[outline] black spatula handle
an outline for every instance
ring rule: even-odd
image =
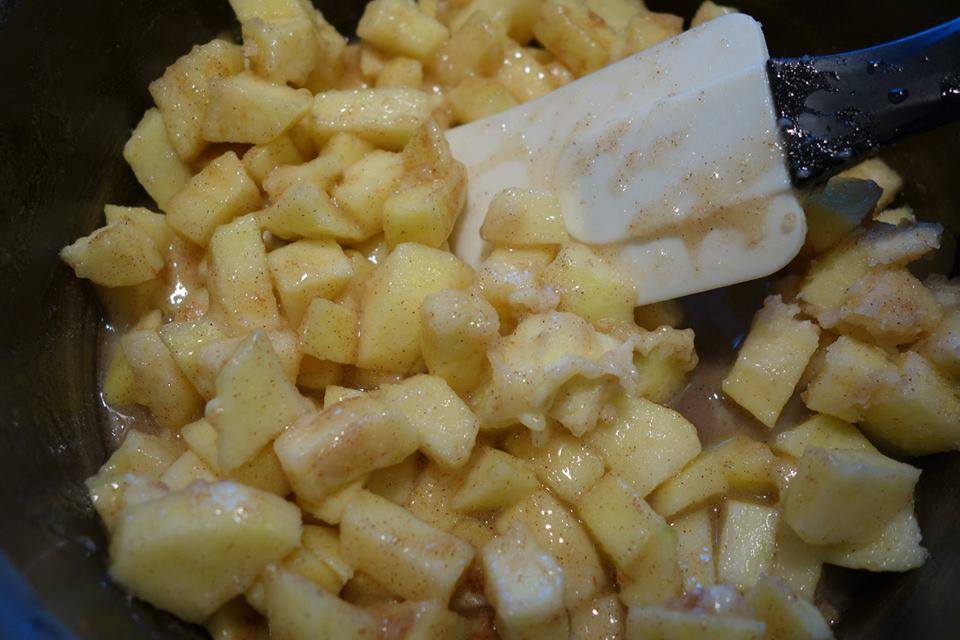
[[[928,130],[960,119],[960,17],[933,29],[890,43],[854,52],[827,56],[768,60],[768,74],[794,184],[800,186],[822,180],[903,136]]]

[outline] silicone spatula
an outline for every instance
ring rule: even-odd
[[[770,60],[760,24],[746,15],[734,14],[712,20],[673,39],[582,78],[540,98],[485,119],[447,131],[453,155],[468,167],[467,205],[450,242],[455,253],[476,267],[490,249],[478,234],[490,201],[500,190],[511,187],[548,189],[558,194],[566,227],[574,240],[587,244],[618,264],[636,285],[637,304],[650,303],[770,275],[788,263],[803,246],[806,227],[796,188],[823,179],[902,136],[960,119],[960,19],[897,42],[845,55]]]

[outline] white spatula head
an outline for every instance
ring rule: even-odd
[[[778,270],[796,255],[805,240],[805,218],[791,186],[766,76],[767,48],[758,22],[737,13],[713,21],[567,85],[543,97],[487,119],[449,130],[447,136],[454,156],[466,165],[469,179],[467,206],[452,237],[453,252],[476,267],[488,250],[478,233],[491,198],[506,187],[550,189],[558,194],[569,234],[617,263],[635,284],[640,305],[762,277]]]

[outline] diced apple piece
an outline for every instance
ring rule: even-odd
[[[838,175],[844,178],[853,178],[873,181],[882,189],[882,193],[877,204],[878,209],[884,209],[890,204],[902,188],[903,180],[886,162],[879,158],[872,158],[859,163]]]
[[[421,472],[414,485],[413,490],[407,499],[405,506],[413,515],[434,527],[449,533],[454,531],[458,523],[464,520],[466,516],[452,506],[453,497],[459,489],[466,475],[466,469],[445,470],[434,463],[428,463]]]
[[[311,503],[301,498],[298,499],[298,503],[303,510],[319,520],[331,525],[337,525],[341,522],[343,515],[346,510],[364,490],[365,477],[350,483],[336,490],[319,503]]]
[[[851,424],[828,415],[817,414],[795,427],[777,434],[771,444],[774,451],[800,459],[808,445],[826,449],[848,449],[873,452],[878,450]]]
[[[425,600],[427,601],[394,603],[390,602],[373,606],[373,610],[382,619],[381,630],[402,632],[404,640],[468,640],[471,636],[473,626],[470,620],[448,609],[445,604],[435,600]]]
[[[181,450],[176,445],[157,436],[146,434],[136,430],[130,430],[119,448],[115,450],[96,474],[85,481],[94,507],[102,519],[108,530],[113,528],[124,505],[124,494],[127,483],[125,478],[132,475],[150,479],[159,479],[180,454]]]
[[[59,257],[73,269],[77,276],[107,287],[121,287],[141,284],[156,277],[163,268],[164,260],[158,248],[150,237],[138,224],[126,219],[109,224],[78,240],[61,250]]]
[[[238,21],[242,23],[254,19],[269,21],[295,18],[305,15],[305,4],[299,0],[229,0],[230,5],[236,16]]]
[[[290,83],[300,87],[307,81],[316,64],[317,50],[316,36],[313,23],[304,15],[286,19],[270,20],[254,18],[241,22],[244,47],[244,53],[253,72],[269,81],[282,85]]]
[[[132,331],[122,338],[121,344],[125,357],[133,371],[136,382],[138,402],[147,407],[160,425],[167,429],[176,429],[196,418],[202,409],[202,400],[181,370],[155,330],[142,329]]]
[[[629,575],[635,561],[646,553],[650,538],[657,527],[664,524],[663,520],[627,482],[613,473],[608,473],[577,501],[576,508],[580,517],[620,572]]]
[[[267,143],[253,146],[244,153],[241,159],[242,163],[248,174],[256,183],[262,185],[267,177],[277,168],[281,166],[300,165],[306,160],[289,135],[282,135]]]
[[[241,599],[237,598],[220,607],[203,625],[213,640],[268,640],[269,632],[266,622],[258,612]]]
[[[609,594],[584,602],[570,611],[570,640],[612,640],[624,637],[626,612],[624,607],[615,594]]]
[[[332,238],[346,242],[355,242],[363,239],[365,235],[361,228],[352,218],[339,208],[322,189],[313,182],[299,181],[286,189],[278,199],[260,214],[259,219],[261,225],[272,233],[284,239],[307,238],[317,239]]]
[[[222,40],[216,39],[204,45],[197,46],[166,69],[162,77],[152,82],[148,87],[166,126],[170,143],[184,161],[193,161],[208,145],[202,136],[204,116],[209,103],[210,85],[216,80],[241,72],[245,66],[241,47]]]
[[[329,156],[321,156],[302,164],[277,166],[263,180],[263,188],[272,202],[279,200],[284,193],[292,187],[303,182],[308,182],[323,192],[329,192],[342,173],[343,166],[337,157]]]
[[[822,571],[822,548],[809,545],[802,540],[797,535],[781,517],[777,532],[776,549],[770,574],[780,579],[790,587],[794,593],[813,601]]]
[[[301,240],[272,251],[267,256],[268,263],[284,314],[292,326],[298,326],[311,301],[315,298],[332,299],[347,285],[354,272],[352,264],[338,244],[329,240]]]
[[[554,433],[547,442],[538,446],[533,444],[530,431],[526,429],[512,435],[505,441],[504,448],[512,454],[530,461],[537,476],[549,489],[568,502],[576,502],[581,495],[592,487],[604,474],[605,467],[603,459],[590,449],[579,439],[561,432]]]
[[[404,505],[412,494],[420,469],[420,456],[416,453],[409,456],[397,464],[371,472],[365,483],[366,489],[372,493],[386,498],[399,505]]]
[[[420,306],[427,296],[443,289],[464,288],[472,281],[473,273],[469,267],[451,254],[412,243],[399,245],[370,277],[363,295],[360,323],[360,339],[357,363],[360,367],[385,371],[407,372],[421,356],[420,341]]]
[[[434,54],[449,35],[447,29],[438,21],[420,10],[417,4],[411,0],[375,0],[367,5],[357,27],[357,35],[363,40],[388,53],[415,58],[425,63],[431,62]]]
[[[242,334],[253,329],[273,329],[279,325],[279,317],[269,273],[265,248],[256,221],[248,216],[236,220],[217,229],[210,242],[209,253],[211,274],[208,282],[213,300],[226,317],[229,326],[235,331]]]
[[[353,308],[322,298],[316,298],[311,302],[301,323],[299,331],[301,348],[304,352],[318,359],[344,364],[353,364],[356,360],[358,337],[358,314]]]
[[[732,500],[727,500],[724,506],[718,549],[718,578],[721,583],[732,584],[742,591],[750,589],[762,575],[768,573],[773,563],[777,530],[780,514],[774,507]]]
[[[213,142],[226,142],[264,144],[272,141],[288,129],[309,111],[312,101],[310,92],[304,89],[298,90],[262,79],[248,71],[213,81],[208,88],[208,106],[205,114],[202,131],[204,139]]]
[[[528,464],[524,461],[500,450],[488,447],[481,447],[461,486],[452,499],[452,506],[460,511],[469,512],[501,509],[512,505],[539,487],[539,482]]]
[[[501,245],[531,245],[560,244],[570,241],[557,197],[553,193],[540,190],[510,188],[499,192],[490,203],[480,232],[483,239]]]
[[[456,120],[463,124],[469,123],[504,111],[517,105],[518,101],[510,91],[501,83],[491,78],[471,77],[465,79],[446,94]]]
[[[499,319],[493,307],[478,295],[458,290],[445,290],[426,296],[421,307],[421,349],[424,360],[430,373],[444,379],[454,391],[465,393],[478,385],[490,367],[485,352],[498,336]]]
[[[711,512],[705,507],[676,518],[671,524],[677,538],[677,548],[678,562],[683,580],[684,592],[691,593],[698,589],[715,585],[717,581],[716,555],[714,549],[714,535]]]
[[[645,553],[635,561],[629,573],[620,575],[620,600],[629,607],[643,606],[670,601],[681,594],[682,579],[679,567],[676,536],[670,526],[662,522],[657,522],[651,529],[651,534]]]
[[[530,533],[532,540],[554,558],[562,568],[564,577],[564,601],[567,607],[572,607],[605,591],[610,582],[601,564],[596,550],[587,532],[571,511],[548,492],[542,489],[532,494],[498,516],[495,525],[496,531],[501,534],[506,532],[517,522],[522,523]]]
[[[223,473],[230,473],[253,458],[282,431],[293,423],[309,406],[288,379],[267,335],[262,332],[254,332],[239,348],[218,376],[216,384],[217,395],[207,406],[207,417],[219,432],[218,451],[218,466]]]
[[[368,153],[345,168],[342,182],[334,187],[333,194],[338,203],[359,225],[367,236],[372,236],[382,229],[384,204],[396,188],[404,172],[403,158],[400,154],[381,150],[376,150]],[[346,134],[338,134],[331,141]]]
[[[864,237],[866,233],[861,230],[857,230],[817,260],[809,270],[802,284],[797,296],[803,305],[804,311],[817,318],[820,325],[825,328],[832,328],[836,321],[836,312],[843,305],[846,291],[869,271],[868,254]]]
[[[424,75],[423,64],[418,60],[400,56],[387,61],[377,76],[375,87],[379,88],[388,87],[408,87],[418,89],[422,88]]]
[[[838,327],[841,331],[864,337],[870,341],[890,347],[915,342],[920,336],[933,330],[940,321],[940,309],[932,295],[905,267],[871,271],[848,289],[845,301],[839,311]]]
[[[216,379],[225,365],[233,356],[245,338],[236,337],[212,341],[203,345],[197,357],[199,375],[202,379],[201,388],[210,390],[211,398],[215,393]],[[302,355],[298,349],[297,333],[287,330],[267,331],[268,337],[288,379],[292,382],[296,381],[300,367]]]
[[[700,4],[691,21],[691,28],[694,28],[706,22],[731,13],[736,13],[736,9],[731,7],[717,4],[710,0],[706,0]]]
[[[470,545],[419,520],[404,509],[381,497],[365,493],[360,495],[345,513],[341,522],[341,543],[344,555],[352,567],[368,573],[389,590],[407,599],[437,599],[444,603],[448,602],[455,586],[473,558],[474,552]]]
[[[103,378],[101,389],[104,402],[111,407],[117,408],[130,407],[136,404],[137,398],[137,390],[135,374],[118,344],[113,348],[112,353],[108,358],[108,362]]]
[[[578,77],[597,70],[608,62],[608,48],[615,36],[603,20],[594,15],[583,5],[548,1],[541,4],[540,17],[534,26],[534,34],[539,42]]]
[[[801,538],[809,544],[833,544],[843,542],[867,542],[876,537],[887,523],[911,501],[920,470],[875,453],[836,449],[829,450],[808,446],[799,462],[797,475],[790,484],[783,499],[785,519]]]
[[[553,259],[553,252],[548,248],[509,249],[503,248],[493,250],[482,264],[477,274],[476,290],[497,310],[503,323],[529,311],[539,312],[556,306],[557,300],[555,292],[547,292],[540,284],[540,276]]]
[[[332,384],[325,387],[323,409],[327,409],[334,404],[341,402],[348,399],[364,395],[364,392],[359,390]]]
[[[818,608],[806,600],[799,598],[782,582],[774,578],[763,578],[746,594],[746,601],[753,609],[757,616],[766,626],[766,637],[787,640],[833,640],[833,634],[829,625]]]
[[[497,29],[484,12],[476,11],[471,14],[462,25],[457,28],[438,50],[434,63],[435,72],[439,81],[446,86],[455,86],[466,78],[476,75],[489,75],[494,74],[502,59],[502,42]]]
[[[158,333],[182,372],[204,398],[212,398],[215,394],[215,388],[208,384],[208,379],[203,374],[199,359],[201,351],[205,345],[227,338],[227,333],[221,322],[215,318],[209,316],[194,320],[189,320],[166,323],[159,328]]]
[[[834,177],[825,184],[816,188],[804,197],[803,204],[808,226],[807,243],[815,252],[820,253],[832,247],[844,236],[858,226],[864,219],[874,211],[882,193],[882,189],[875,183],[869,180],[845,177]]]
[[[182,160],[170,142],[162,116],[155,107],[146,111],[124,147],[122,154],[141,184],[160,209],[165,211],[168,202],[190,179],[192,173],[188,164]]]
[[[569,623],[564,604],[564,572],[556,560],[537,544],[522,524],[514,524],[509,530],[493,539],[482,549],[482,564],[484,575],[484,592],[496,611],[498,629],[507,639],[543,639],[568,637]]]
[[[888,388],[896,381],[896,369],[882,349],[842,335],[827,348],[824,358],[802,396],[807,407],[815,411],[837,417],[848,422],[856,422],[860,420],[866,407],[873,403],[874,399],[886,393]]]
[[[820,549],[823,559],[827,563],[852,569],[886,572],[895,571],[908,571],[922,566],[929,557],[927,550],[921,545],[922,535],[914,513],[914,508],[912,503],[905,507],[886,524],[876,538],[869,542],[860,544],[839,544]]]
[[[103,207],[107,225],[124,220],[128,220],[138,226],[151,238],[162,256],[166,256],[174,239],[174,235],[167,223],[167,217],[163,214],[154,212],[144,207],[133,207],[108,204]]]
[[[657,606],[631,607],[628,614],[626,640],[697,640],[708,637],[712,640],[761,640],[766,637],[764,622],[737,615],[718,615],[701,612],[675,610]]]
[[[196,481],[213,482],[217,480],[216,474],[192,451],[187,451],[180,456],[166,471],[160,479],[171,491],[178,491],[185,488]]]
[[[659,486],[648,498],[653,509],[666,518],[670,518],[688,509],[698,507],[727,493],[730,487],[722,460],[719,456],[704,453],[693,461],[680,472]]]
[[[696,428],[679,413],[641,398],[636,399],[622,398],[615,403],[615,419],[602,421],[598,427],[587,435],[588,444],[601,454],[610,469],[631,483],[640,495],[646,496],[665,480],[676,474],[700,453],[700,443]]]
[[[465,402],[458,397],[442,378],[428,375],[418,375],[394,385],[382,385],[379,394],[381,401],[403,413],[419,435],[421,449],[426,456],[444,468],[462,467],[467,461],[473,448],[479,428],[478,420]]]
[[[122,514],[110,546],[112,577],[135,596],[191,622],[202,622],[219,607],[244,591],[267,565],[280,559],[299,544],[300,536],[300,512],[295,506],[276,496],[230,482],[212,484],[196,483],[182,491],[128,508]]]
[[[891,387],[884,389],[865,411],[860,427],[869,436],[883,446],[904,454],[916,455],[960,449],[960,389],[957,384],[940,373],[920,355],[912,352],[905,352],[898,357],[899,380]]]
[[[378,631],[378,619],[361,609],[346,602],[320,588],[309,580],[295,573],[281,569],[272,571],[267,577],[265,594],[267,614],[270,625],[270,637],[280,640],[334,640],[340,638],[376,638]]]
[[[312,113],[312,125],[316,135],[321,140],[327,140],[337,133],[344,132],[355,134],[377,145],[393,150],[401,150],[417,129],[429,116],[430,102],[427,93],[406,87],[389,87],[372,89],[334,90],[318,93],[315,98]]]
[[[362,396],[339,403],[322,412],[307,414],[276,439],[274,448],[298,497],[318,504],[339,488],[363,476],[374,469],[388,467],[401,461],[416,450],[419,442],[416,432],[401,413],[367,396]]]
[[[559,310],[573,312],[593,322],[606,318],[632,321],[636,295],[634,285],[622,275],[610,264],[586,246],[577,244],[568,244],[563,246],[554,260],[542,273],[541,280],[544,284],[555,287],[560,295]]]
[[[797,305],[784,304],[779,296],[773,296],[766,299],[763,308],[757,313],[749,334],[739,350],[737,360],[722,385],[723,392],[743,407],[769,428],[773,427],[819,343],[819,328],[814,323],[796,318],[800,310]]]
[[[926,337],[914,346],[914,350],[924,357],[932,364],[936,366],[942,371],[956,378],[960,378],[960,309],[953,309],[947,313],[938,326]]]

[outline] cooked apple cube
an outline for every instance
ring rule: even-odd
[[[159,479],[162,475],[175,461],[181,453],[181,449],[173,442],[134,429],[128,431],[121,446],[115,450],[96,474],[86,480],[86,486],[90,495],[92,504],[109,530],[113,528],[124,505],[125,478],[132,475],[148,479]]]
[[[457,393],[466,393],[477,386],[490,367],[485,352],[498,336],[499,318],[491,305],[478,295],[458,290],[451,289],[437,292],[425,297],[421,307],[421,350],[426,365],[430,373],[444,379]]]
[[[253,146],[242,155],[242,163],[248,174],[256,183],[262,185],[270,173],[279,166],[301,165],[305,159],[289,135],[284,134],[267,143]]]
[[[210,637],[219,640],[232,640],[238,638],[248,638],[252,640],[263,640],[269,637],[269,631],[266,620],[253,608],[242,599],[237,598],[221,607],[207,620],[203,624]]]
[[[336,159],[341,167],[345,170],[376,149],[374,145],[367,141],[353,134],[347,133],[339,133],[330,138],[322,147],[319,157]]]
[[[170,246],[175,237],[167,222],[167,217],[163,214],[154,212],[144,207],[134,207],[122,206],[107,204],[104,208],[104,214],[107,225],[124,220],[128,220],[138,226],[151,238],[162,256],[166,256],[170,250]]]
[[[345,169],[343,181],[334,188],[333,194],[339,204],[360,226],[366,235],[372,236],[380,231],[383,225],[383,207],[388,197],[394,192],[404,172],[403,157],[399,154],[387,151],[377,150],[368,153]]]
[[[509,249],[509,248],[493,250],[481,266],[477,274],[476,289],[497,311],[504,324],[530,311],[539,312],[556,306],[557,300],[555,292],[547,292],[540,284],[540,276],[553,259],[553,252],[547,248]]]
[[[474,274],[469,267],[451,254],[412,243],[398,245],[368,280],[363,296],[360,323],[360,339],[357,363],[360,367],[385,371],[407,372],[421,356],[420,341],[420,305],[428,295],[444,289],[463,288],[470,284]]]
[[[941,315],[939,306],[929,291],[905,267],[871,271],[847,290],[845,302],[839,311],[838,326],[841,331],[860,336],[874,343],[891,347],[914,342],[922,335],[931,332],[939,323]]]
[[[727,500],[724,506],[719,540],[717,562],[718,578],[721,583],[732,584],[742,591],[750,589],[762,575],[768,573],[773,563],[777,530],[780,514],[774,507],[735,500]]]
[[[345,242],[355,242],[364,238],[365,234],[357,223],[336,205],[322,189],[312,182],[301,181],[287,188],[279,198],[260,214],[259,218],[261,226],[283,239],[309,238],[316,239],[332,238]]]
[[[956,384],[938,371],[920,355],[912,352],[906,352],[900,355],[897,363],[899,378],[895,384],[886,388],[874,400],[864,413],[860,427],[866,434],[885,447],[910,455],[918,455],[959,449],[960,444],[960,390]]]
[[[576,376],[568,381],[558,390],[556,399],[549,410],[549,416],[557,421],[572,434],[578,438],[595,428],[600,419],[601,413],[618,389],[616,383],[608,379],[589,379],[582,376]]]
[[[484,12],[475,10],[460,27],[455,30],[439,49],[435,58],[434,65],[437,78],[443,85],[454,86],[469,76],[494,74],[502,61],[502,41],[497,29]]]
[[[192,451],[187,451],[180,456],[165,472],[160,479],[171,491],[178,491],[185,488],[196,481],[214,482],[218,479],[216,473],[212,470]]]
[[[141,184],[160,209],[165,211],[168,202],[190,179],[192,173],[188,164],[181,159],[171,143],[162,117],[156,108],[151,108],[145,112],[123,149],[123,155]]]
[[[737,360],[722,384],[723,392],[753,415],[768,428],[773,428],[784,406],[791,396],[809,360],[819,345],[819,328],[812,322],[797,319],[800,310],[798,306],[783,303],[779,295],[766,298],[763,308],[758,312],[748,335],[739,350]]]
[[[733,437],[714,447],[706,454],[718,458],[730,490],[747,492],[762,493],[774,488],[775,483],[771,474],[771,466],[775,460],[769,445],[741,435]]]
[[[402,461],[389,467],[375,470],[370,473],[365,483],[365,488],[372,493],[388,499],[396,504],[404,505],[410,497],[414,489],[420,469],[420,455],[412,454]]]
[[[634,285],[601,257],[584,245],[570,244],[563,246],[552,263],[545,268],[541,276],[542,283],[557,288],[560,295],[558,310],[573,312],[592,322],[603,319],[632,320],[636,294]]]
[[[653,531],[665,522],[627,482],[613,473],[608,473],[589,490],[580,497],[576,504],[577,512],[584,523],[620,572],[629,575],[635,561],[646,553]]]
[[[134,373],[137,391],[137,401],[148,408],[160,426],[166,429],[176,429],[197,418],[203,407],[202,400],[181,370],[154,329],[133,330],[122,338],[121,344],[125,357]]]
[[[871,158],[856,165],[838,175],[844,178],[853,178],[872,181],[883,190],[877,205],[879,209],[884,209],[890,204],[902,188],[903,180],[886,162],[879,158]]]
[[[886,572],[895,571],[908,571],[922,566],[929,557],[927,550],[921,545],[922,535],[914,513],[914,505],[910,503],[888,521],[876,538],[866,543],[834,545],[820,549],[823,559],[827,563],[852,569]]]
[[[448,609],[446,605],[436,600],[428,600],[416,602],[391,603],[377,609],[384,613],[384,628],[406,628],[404,640],[431,640],[435,639],[466,640],[471,637],[472,625],[470,620]]]
[[[621,588],[619,596],[622,602],[629,607],[643,606],[670,601],[681,594],[682,579],[678,561],[677,540],[670,526],[662,522],[657,522],[651,528],[651,533],[645,553],[636,560],[627,574],[619,574]]]
[[[825,184],[816,188],[804,197],[803,204],[808,226],[807,243],[815,252],[820,253],[830,248],[856,227],[875,210],[883,190],[875,183],[870,180],[844,177],[834,177]]]
[[[861,279],[869,271],[868,252],[864,231],[858,229],[824,255],[818,258],[808,272],[797,295],[807,313],[815,317],[823,328],[832,328],[836,322],[836,311],[843,305],[847,289]]]
[[[292,326],[298,326],[311,301],[316,298],[332,299],[346,286],[354,272],[352,264],[338,244],[329,240],[301,240],[272,251],[267,256],[268,263],[284,314]]]
[[[363,486],[365,481],[364,477],[339,488],[319,503],[312,503],[301,498],[296,501],[303,511],[323,522],[332,525],[337,525],[341,522],[343,515],[346,510],[364,490]]]
[[[341,132],[353,133],[379,146],[392,150],[401,150],[417,129],[428,118],[430,111],[430,101],[427,93],[406,87],[389,87],[387,88],[340,90],[323,91],[315,96],[311,120],[316,135],[320,141],[324,141]]]
[[[305,4],[299,0],[228,0],[239,22],[243,23],[253,19],[259,19],[267,21],[289,19],[305,15]]]
[[[914,350],[942,371],[956,378],[960,378],[960,309],[954,309],[947,312],[942,320],[930,334],[914,346]]]
[[[304,182],[308,182],[326,193],[332,188],[336,180],[340,177],[343,167],[338,158],[331,156],[321,156],[302,164],[278,166],[270,172],[263,181],[263,187],[272,203],[278,201],[286,191],[295,185]]]
[[[423,84],[423,65],[419,60],[403,57],[397,57],[387,61],[377,76],[375,88],[390,87],[408,87],[420,90]]]
[[[128,219],[123,219],[96,230],[88,236],[81,238],[61,250],[60,258],[73,269],[77,276],[107,287],[122,287],[140,284],[155,278],[164,267],[164,260],[159,249],[149,235],[138,225]]]
[[[562,244],[570,240],[567,232],[559,202],[555,194],[543,190],[510,188],[499,192],[491,201],[480,231],[481,235],[485,240],[501,245],[529,245]]]
[[[130,407],[136,404],[137,398],[137,391],[136,380],[134,372],[119,346],[115,346],[108,360],[102,383],[101,390],[104,402],[111,407]]]
[[[587,435],[588,444],[601,454],[610,470],[615,472],[630,482],[641,496],[646,496],[665,480],[675,475],[700,453],[700,443],[696,428],[679,413],[641,398],[636,399],[622,398],[615,403],[615,419],[602,421],[598,427]]]
[[[893,227],[881,225],[865,234],[864,239],[867,261],[869,267],[889,268],[902,267],[939,248],[944,229],[941,225],[934,223],[920,223]]]
[[[381,401],[403,413],[419,435],[421,449],[426,456],[444,468],[456,468],[464,465],[472,452],[479,428],[478,420],[465,402],[440,378],[430,375],[416,375],[397,384],[382,385],[379,392]]]
[[[213,397],[215,390],[212,386],[207,384],[208,380],[203,374],[199,359],[201,351],[205,345],[228,338],[226,328],[215,318],[207,316],[199,319],[170,322],[161,326],[158,331],[159,336],[167,347],[182,372],[204,398],[208,399]]]
[[[862,418],[865,408],[895,383],[897,375],[896,368],[882,349],[842,335],[826,349],[825,358],[816,370],[812,379],[802,396],[808,408],[851,422],[857,422]]]
[[[730,13],[735,13],[737,10],[731,7],[717,4],[710,0],[706,0],[700,4],[691,21],[691,28],[696,27],[706,22]]]
[[[209,246],[210,274],[208,281],[213,303],[225,314],[228,325],[236,332],[242,334],[254,329],[273,329],[279,325],[279,315],[268,268],[266,252],[259,228],[254,218],[246,216],[220,227],[214,233]]]
[[[700,638],[710,638],[714,640],[760,640],[765,638],[765,625],[761,621],[738,615],[720,615],[695,611],[686,611],[657,606],[630,607],[627,619],[626,640],[696,640]]]
[[[466,468],[456,469],[445,469],[434,463],[428,463],[418,476],[404,506],[414,516],[436,528],[449,533],[453,532],[458,524],[467,518],[463,514],[452,506],[453,497],[461,486],[466,475]]]
[[[265,581],[265,604],[270,627],[270,636],[285,640],[332,640],[336,638],[353,638],[376,637],[379,629],[379,620],[362,609],[346,602],[319,587],[308,579],[288,570],[279,569],[270,571]]]
[[[555,432],[546,443],[534,445],[529,428],[509,436],[503,447],[513,455],[530,461],[537,476],[549,489],[566,501],[573,503],[586,491],[590,489],[604,474],[605,467],[603,459],[589,448],[579,439],[565,433]]]
[[[626,610],[615,594],[608,594],[585,602],[570,611],[570,640],[590,640],[624,638]]]
[[[220,373],[216,382],[217,396],[207,404],[207,417],[219,432],[218,449],[218,466],[222,472],[229,473],[250,460],[308,409],[309,405],[288,379],[267,335],[262,332],[256,332],[246,339]]]
[[[327,409],[334,404],[352,398],[364,395],[363,391],[333,384],[325,385],[323,409]]]
[[[591,19],[589,10],[584,5],[561,3],[550,0],[541,4],[540,17],[534,27],[534,33],[538,41],[578,77],[597,70],[608,62],[608,48],[616,36],[603,20],[595,16]]]
[[[636,343],[633,364],[637,371],[637,385],[634,390],[635,394],[657,403],[669,403],[685,385],[687,380],[686,375],[695,368],[698,362],[694,341],[694,333],[691,329],[678,330],[663,325],[653,330],[645,330],[631,323],[605,321],[604,331],[623,340],[634,338]]]
[[[422,11],[413,0],[375,0],[367,5],[357,27],[357,35],[363,40],[388,53],[415,58],[425,63],[431,62],[435,52],[448,37],[449,33],[444,25]]]
[[[504,111],[519,104],[517,100],[505,86],[492,78],[470,77],[465,79],[448,92],[446,96],[455,118],[459,123],[466,124]]]
[[[312,72],[317,58],[317,48],[316,37],[313,24],[305,15],[278,20],[250,19],[241,23],[245,57],[249,62],[251,70],[259,76],[278,85],[292,84],[296,86],[304,85]]]
[[[202,135],[204,116],[209,103],[210,87],[214,81],[242,72],[244,65],[243,54],[240,47],[222,40],[216,39],[204,45],[197,46],[166,69],[162,77],[150,83],[149,90],[166,126],[170,142],[181,158],[188,162],[196,158],[208,145]]]
[[[776,549],[770,575],[780,579],[795,593],[800,596],[813,601],[822,571],[822,548],[810,545],[801,540],[781,516],[776,539]]]
[[[493,539],[482,549],[482,561],[485,594],[496,612],[497,626],[505,638],[546,639],[569,636],[569,623],[564,604],[564,573],[558,562],[535,542],[523,525],[515,523],[509,530]]]
[[[358,337],[357,333],[358,315],[353,308],[322,298],[316,298],[310,304],[300,326],[299,332],[301,349],[307,354],[319,359],[344,364],[353,364],[356,360]]]
[[[806,543],[813,544],[834,544],[844,542],[867,542],[876,537],[887,522],[912,500],[914,488],[920,474],[919,469],[875,453],[836,449],[831,450],[808,446],[800,459],[796,476],[790,484],[783,499],[783,514],[787,522]]]
[[[416,450],[419,443],[417,433],[401,413],[367,396],[362,396],[339,403],[322,412],[308,414],[283,433],[274,443],[274,448],[297,496],[310,502],[319,503],[339,488],[363,476],[374,469],[388,467],[401,461]]]
[[[196,483],[181,491],[125,509],[110,544],[112,578],[136,596],[189,622],[200,623],[227,601],[241,594],[268,564],[279,560],[299,544],[301,527],[299,510],[295,506],[276,496],[231,482],[221,482],[213,484]]]
[[[682,575],[684,592],[688,593],[717,584],[716,555],[714,549],[714,533],[711,513],[709,509],[703,508],[674,519],[671,525],[677,539],[677,548],[678,564]]]
[[[746,595],[746,601],[753,609],[758,619],[766,625],[766,638],[791,638],[815,640],[832,640],[834,636],[829,625],[818,608],[812,603],[798,597],[782,582],[774,578],[762,578]]]
[[[572,512],[546,490],[540,490],[528,496],[512,507],[500,514],[495,523],[495,530],[500,534],[506,533],[516,522],[524,525],[537,545],[557,560],[563,571],[564,581],[564,601],[567,607],[572,607],[607,590],[610,581],[601,563],[595,547],[587,532]]]
[[[391,247],[406,242],[415,242],[432,247],[440,247],[448,238],[465,201],[466,174],[462,167],[458,165],[459,172],[446,178],[425,183],[402,187],[385,201],[383,207],[383,230],[388,243]]]
[[[245,338],[236,337],[210,341],[203,345],[196,359],[199,375],[202,380],[199,384],[201,388],[209,391],[211,397],[216,394],[215,387],[217,378],[225,365],[237,351]],[[294,383],[297,379],[302,355],[298,348],[298,341],[296,333],[288,330],[267,331],[268,337],[288,379]]]
[[[861,432],[849,423],[829,415],[817,414],[797,426],[777,434],[771,444],[772,449],[778,453],[788,455],[798,459],[802,456],[807,446],[811,446],[827,449],[848,449],[872,452],[878,451]]]
[[[462,484],[453,498],[451,504],[454,508],[464,512],[471,512],[501,509],[512,505],[538,488],[539,483],[528,463],[500,450],[488,447],[481,447]]]
[[[417,519],[404,509],[381,497],[368,493],[362,493],[344,514],[340,525],[342,551],[350,565],[369,574],[392,592],[406,599],[435,599],[447,603],[457,583],[474,556],[473,548],[468,544]]]
[[[729,491],[730,487],[722,460],[719,456],[704,453],[694,460],[681,471],[659,486],[649,497],[649,501],[654,510],[665,518],[669,518],[688,509],[698,507],[723,495]]]
[[[228,142],[258,144],[265,144],[277,138],[305,115],[311,107],[312,97],[307,89],[298,90],[262,79],[252,73],[244,72],[239,74],[213,81],[208,88],[208,105],[204,119],[202,132],[205,139],[212,142]]]

